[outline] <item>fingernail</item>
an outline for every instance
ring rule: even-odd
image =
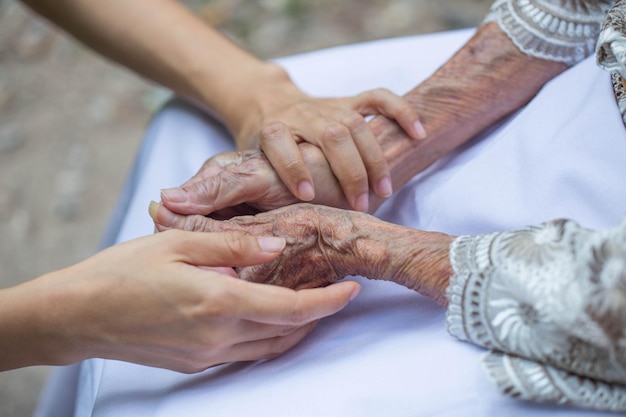
[[[389,177],[385,177],[378,182],[377,188],[379,196],[384,197],[388,197],[392,195],[393,193],[392,185],[391,180]]]
[[[421,122],[418,121],[414,123],[414,129],[417,135],[418,139],[424,139],[427,137],[427,133],[424,127]]]
[[[175,218],[175,214],[159,203],[151,200],[149,207],[149,213],[154,222],[161,226],[170,227],[174,222]]]
[[[282,251],[286,244],[286,240],[284,238],[276,237],[257,237],[258,243],[262,250],[268,252],[278,252]]]
[[[304,201],[308,201],[312,200],[315,196],[315,194],[313,186],[310,181],[302,181],[298,184],[298,188],[299,198]]]
[[[155,221],[157,220],[157,215],[160,204],[154,201],[150,201],[149,208],[149,214],[151,218]]]
[[[367,212],[369,207],[369,196],[366,192],[357,197],[356,201],[355,202],[355,210],[363,212]]]
[[[188,198],[187,193],[183,190],[179,188],[171,188],[169,189],[162,189],[161,192],[162,199],[174,203],[181,203],[186,202]]]

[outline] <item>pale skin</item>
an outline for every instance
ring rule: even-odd
[[[396,120],[410,138],[417,140],[425,138],[426,133],[414,109],[407,100],[383,89],[372,90],[353,97],[337,98],[317,98],[307,95],[294,84],[285,70],[277,65],[257,59],[208,26],[175,0],[113,0],[102,2],[87,0],[23,0],[27,5],[60,26],[82,42],[107,57],[168,88],[197,104],[223,121],[235,138],[239,150],[260,148],[292,194],[302,201],[312,201],[319,187],[304,161],[298,143],[315,144],[324,154],[352,208],[366,212],[369,207],[368,194],[370,190],[380,197],[388,197],[393,192],[391,177],[382,149],[363,116],[382,114]]]
[[[221,363],[273,358],[294,346],[313,329],[318,320],[339,311],[358,294],[360,287],[356,282],[344,282],[324,288],[295,290],[240,280],[232,267],[244,268],[273,260],[284,250],[285,242],[283,238],[246,236],[239,232],[215,233],[196,233],[174,230],[115,245],[78,264],[45,275],[15,287],[0,290],[0,371],[32,365],[64,365],[95,357],[121,360],[188,373],[196,372]]]
[[[423,141],[413,141],[392,121],[384,117],[375,117],[369,125],[380,143],[389,166],[394,190],[399,188],[442,156],[459,147],[480,132],[527,103],[546,82],[566,69],[565,64],[530,57],[520,52],[495,23],[489,23],[484,26],[447,62],[429,78],[405,95],[420,116],[429,136]],[[175,190],[176,198],[169,198],[174,190],[163,190],[162,203],[171,211],[182,214],[212,214],[216,217],[227,217],[235,213],[249,213],[281,207],[298,201],[283,184],[262,153],[251,151],[243,153],[223,153],[209,159],[194,177]],[[305,143],[299,145],[319,190],[312,203],[344,208],[351,207],[319,148]],[[369,211],[373,212],[384,200],[370,193]]]

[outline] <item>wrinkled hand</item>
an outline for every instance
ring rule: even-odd
[[[163,205],[175,213],[209,215],[214,218],[224,219],[243,214],[253,214],[260,211],[267,211],[299,202],[282,182],[262,151],[257,149],[243,152],[227,152],[219,154],[209,159],[194,177],[178,188],[162,190],[161,198]],[[321,191],[312,202],[318,204],[343,208],[349,208],[348,203],[321,150],[315,146],[302,142],[299,146],[308,167],[314,173],[317,184]]]
[[[292,347],[311,331],[319,319],[341,310],[358,291],[358,283],[346,282],[325,288],[298,291],[248,282],[237,278],[231,267],[244,267],[270,261],[282,251],[284,244],[282,239],[246,236],[240,233],[195,233],[173,230],[114,246],[72,267],[50,274],[16,290],[18,294],[25,291],[29,303],[60,307],[41,309],[42,323],[37,324],[54,340],[35,340],[27,346],[44,346],[48,357],[57,355],[55,363],[68,363],[91,357],[110,358],[186,372],[196,372],[220,363],[272,358]],[[45,302],[39,303],[36,297],[46,297]],[[29,293],[27,289],[37,285],[38,289]],[[35,314],[23,315],[31,321]]]
[[[338,98],[313,98],[297,90],[286,94],[284,85],[266,87],[272,91],[264,93],[272,100],[265,100],[258,117],[251,114],[252,120],[246,123],[241,131],[237,133],[237,143],[245,143],[242,149],[250,149],[259,146],[265,153],[281,179],[292,193],[301,200],[310,201],[322,189],[309,172],[297,144],[303,142],[315,145],[321,149],[353,209],[360,211],[368,211],[369,188],[380,197],[389,197],[392,193],[392,185],[388,167],[381,148],[364,117],[372,115],[382,114],[396,121],[414,139],[425,138],[425,132],[415,111],[405,99],[384,89],[378,89],[362,93],[354,97]]]
[[[173,228],[191,231],[209,232],[216,231],[235,231],[258,236],[275,236],[284,238],[287,243],[280,257],[263,264],[244,267],[238,270],[241,278],[252,281],[283,286],[296,289],[326,286],[348,275],[357,275],[358,256],[356,252],[357,236],[351,236],[351,231],[354,227],[351,217],[360,213],[309,204],[298,204],[251,216],[235,217],[225,221],[219,221],[198,215],[183,216],[173,213],[157,203],[152,203],[150,211],[156,225],[157,230],[162,231]]]
[[[287,243],[281,255],[273,260],[259,265],[244,267],[238,271],[243,279],[295,288],[306,288],[327,285],[349,275],[359,275],[370,278],[392,281],[419,292],[441,304],[446,305],[445,291],[452,272],[448,254],[453,237],[446,234],[417,230],[386,222],[365,213],[310,204],[297,204],[251,216],[236,217],[223,222],[198,215],[182,215],[174,213],[154,201],[149,209],[158,231],[174,228],[193,231],[234,231],[262,236],[276,236],[284,238]]]

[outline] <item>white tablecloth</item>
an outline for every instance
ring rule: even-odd
[[[444,310],[416,293],[390,283],[355,278],[364,286],[362,292],[343,312],[324,320],[300,345],[276,360],[223,365],[193,376],[109,360],[92,359],[58,374],[67,377],[78,371],[75,416],[152,416],[156,417],[205,416],[396,416],[478,417],[487,416],[597,416],[601,413],[527,403],[504,397],[488,382],[479,365],[481,349],[450,337],[445,330]],[[570,217],[589,227],[606,227],[618,224],[626,208],[626,133],[613,97],[609,75],[596,67],[591,57],[550,82],[529,105],[493,131],[430,167],[394,195],[377,213],[380,217],[412,227],[458,234],[474,234],[522,226],[560,217]],[[297,83],[305,90],[317,95],[346,95],[382,86],[403,94],[434,71],[474,32],[469,30],[380,41],[305,54],[281,60]],[[147,133],[119,229],[113,228],[118,242],[153,232],[153,225],[147,214],[148,201],[159,199],[159,189],[178,185],[195,173],[203,161],[214,153],[233,148],[227,134],[218,124],[182,102],[174,102],[155,118]],[[72,383],[49,385],[37,415],[60,416],[63,403],[59,394]]]

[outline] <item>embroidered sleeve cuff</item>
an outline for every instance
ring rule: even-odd
[[[532,57],[562,62],[568,65],[574,65],[593,53],[598,35],[601,29],[606,14],[614,2],[610,0],[587,1],[583,0],[496,0],[493,4],[489,13],[486,17],[484,23],[491,22],[496,22],[517,47],[524,53]]]

